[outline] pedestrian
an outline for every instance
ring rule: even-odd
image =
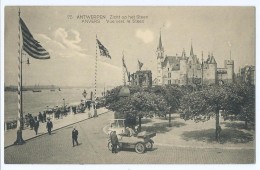
[[[73,148],[75,146],[74,143],[75,141],[78,146],[78,140],[77,142],[78,136],[78,129],[77,131],[76,127],[74,127],[72,133],[72,138]]]
[[[43,111],[43,119],[45,123],[46,121],[46,111]]]
[[[47,121],[46,127],[48,131],[49,135],[51,135],[51,129],[53,128],[53,124],[50,120],[50,118],[48,118],[48,123]]]
[[[34,119],[34,130],[37,136],[39,125],[39,119],[38,121],[36,116]]]
[[[112,153],[117,153],[118,138],[116,132],[117,131],[113,131],[110,136],[110,138],[112,146]]]
[[[34,120],[31,114],[29,114],[29,119],[30,129],[32,130],[34,126]]]
[[[40,120],[43,124],[43,115],[40,111],[38,116],[39,118],[39,122]]]

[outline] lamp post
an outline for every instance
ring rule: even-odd
[[[65,99],[63,97],[63,104],[65,110]]]
[[[50,106],[46,106],[46,113],[48,113],[48,118],[50,118],[50,115],[48,107]]]

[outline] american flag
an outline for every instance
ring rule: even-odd
[[[108,50],[107,50],[101,42],[97,39],[96,38],[99,48],[101,57],[102,56],[103,56],[107,57],[111,59],[111,57]]]
[[[23,20],[20,17],[20,24],[22,33],[23,41],[23,50],[28,53],[31,57],[38,59],[50,59],[50,54],[42,47],[38,41],[34,39],[34,38],[27,27]]]

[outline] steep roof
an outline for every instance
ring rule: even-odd
[[[166,56],[163,62],[162,63],[162,67],[165,67],[167,64],[168,61],[170,65],[176,64],[179,63],[179,62],[182,57],[180,56]]]

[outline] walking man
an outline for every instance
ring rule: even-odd
[[[49,135],[51,135],[51,130],[53,127],[53,125],[51,121],[50,122],[50,118],[48,118],[48,123],[47,121],[46,127],[48,131]]]
[[[78,140],[77,142],[78,135],[78,131],[74,126],[72,133],[72,138],[73,148],[75,145],[74,144],[74,140],[78,146]]]
[[[116,132],[117,131],[113,131],[110,136],[110,138],[112,146],[112,153],[117,153],[118,138]]]
[[[34,119],[35,123],[34,121],[34,129],[37,136],[39,125],[39,119],[38,121],[36,116]]]

